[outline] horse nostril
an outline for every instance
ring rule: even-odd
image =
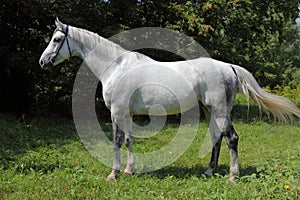
[[[42,68],[44,65],[44,61],[42,60],[40,60],[40,63],[39,63]]]
[[[52,63],[56,62],[55,61],[55,58],[51,58],[50,61]]]

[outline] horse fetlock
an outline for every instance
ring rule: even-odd
[[[235,178],[235,177],[239,176],[239,169],[238,165],[234,166],[231,166],[230,169],[230,180],[234,180]]]
[[[230,172],[233,176],[234,175],[238,176],[239,174],[239,169],[238,165],[234,165],[236,166],[231,166],[230,168]]]

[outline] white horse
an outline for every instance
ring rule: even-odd
[[[87,56],[93,49],[98,48],[99,56],[86,63],[98,77],[102,84],[103,90],[103,96],[106,106],[110,109],[113,129],[114,160],[111,173],[107,176],[107,180],[112,180],[116,178],[116,174],[120,171],[120,149],[124,140],[128,153],[127,165],[123,173],[132,174],[134,165],[134,156],[132,150],[132,115],[147,114],[152,106],[159,104],[166,110],[162,113],[159,109],[153,113],[158,115],[179,113],[187,110],[195,106],[200,102],[204,105],[204,110],[208,114],[209,126],[213,146],[211,158],[208,168],[205,174],[210,177],[217,166],[222,137],[224,137],[229,148],[230,154],[230,181],[234,179],[239,173],[238,160],[238,136],[232,124],[230,115],[239,85],[246,97],[250,97],[262,107],[271,111],[278,120],[289,121],[293,115],[300,117],[300,109],[288,99],[265,92],[250,73],[242,67],[207,58],[200,58],[192,60],[173,62],[159,62],[139,53],[127,51],[118,45],[94,33],[81,29],[65,25],[57,19],[55,23],[57,27],[48,46],[42,54],[39,62],[42,68],[54,66],[73,56],[78,56],[85,60]],[[153,86],[136,88],[137,85],[146,86],[149,80],[172,89],[175,95],[171,95],[160,87]],[[187,86],[183,88],[182,81],[178,81],[178,76],[183,78]]]

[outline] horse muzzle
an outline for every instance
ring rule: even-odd
[[[55,61],[55,57],[51,56],[48,57],[44,59],[41,58],[39,61],[39,63],[42,69],[46,69],[54,66]]]

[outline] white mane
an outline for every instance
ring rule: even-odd
[[[97,47],[97,51],[101,49],[101,53],[103,56],[112,57],[112,58],[121,53],[119,52],[125,52],[126,50],[124,49],[119,45],[107,39],[102,37],[95,33],[88,31],[84,29],[72,27],[69,27],[69,32],[70,36],[73,40],[79,44],[84,44],[85,48],[89,51],[91,51]],[[86,52],[84,53],[88,53],[90,52]]]

